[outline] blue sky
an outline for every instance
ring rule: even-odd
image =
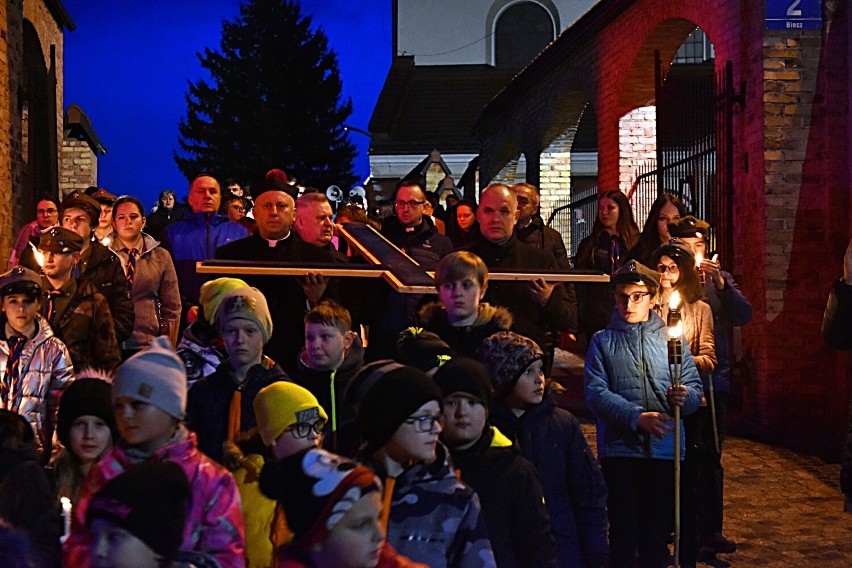
[[[96,2],[89,0],[63,0],[64,4],[77,28],[65,34],[65,106],[75,102],[83,108],[108,151],[98,162],[99,185],[116,194],[128,193],[140,197],[146,205],[151,205],[162,188],[172,188],[181,196],[186,193],[187,182],[176,166],[171,154],[177,148],[178,122],[186,111],[184,97],[188,82],[208,77],[195,56],[206,47],[218,50],[222,22],[238,16],[240,2],[236,0],[149,0],[142,2],[123,0]],[[345,96],[353,100],[353,113],[347,123],[367,131],[370,117],[391,61],[391,0],[301,0],[301,8],[328,35],[330,46],[338,55]],[[367,155],[369,138],[353,132],[350,137],[360,151],[355,163],[355,175],[362,179],[369,174]]]

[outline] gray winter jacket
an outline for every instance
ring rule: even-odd
[[[131,291],[135,317],[132,335],[121,346],[126,350],[136,350],[148,346],[155,337],[172,333],[176,334],[179,323],[181,310],[180,296],[175,268],[170,254],[151,236],[143,234],[143,251],[137,261],[134,281]],[[111,247],[121,260],[122,266],[126,274],[129,254],[121,249],[125,248],[113,234]]]

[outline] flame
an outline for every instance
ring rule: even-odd
[[[30,243],[30,245],[33,250],[33,252],[35,260],[40,267],[44,267],[44,256],[39,249]]]
[[[682,335],[683,331],[683,323],[680,319],[677,324],[673,326],[668,327],[668,334],[670,338],[674,339],[678,338]]]
[[[70,513],[72,510],[72,505],[71,500],[67,497],[61,497],[60,502],[61,500],[61,505],[64,513]]]
[[[695,253],[695,258],[696,268],[700,268],[702,262],[703,262],[704,258],[703,254],[700,252]]]
[[[679,292],[676,290],[672,292],[669,302],[669,306],[670,310],[676,310],[679,308],[681,301]]]

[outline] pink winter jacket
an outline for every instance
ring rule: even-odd
[[[224,568],[244,568],[244,529],[240,498],[233,475],[197,450],[196,434],[189,432],[186,440],[163,447],[152,456],[151,461],[172,461],[181,466],[187,476],[192,492],[181,550],[191,551],[212,557]],[[87,568],[91,565],[90,560],[91,534],[85,524],[85,513],[90,500],[107,481],[117,476],[131,466],[123,446],[114,446],[91,470],[84,483],[77,508],[73,513],[71,535],[62,547],[66,567]]]

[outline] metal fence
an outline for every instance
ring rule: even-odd
[[[590,235],[597,211],[597,197],[598,191],[597,187],[591,187],[572,195],[570,199],[564,199],[554,203],[554,207],[547,220],[547,225],[560,232],[570,259],[573,260],[576,255],[578,245],[585,238]]]

